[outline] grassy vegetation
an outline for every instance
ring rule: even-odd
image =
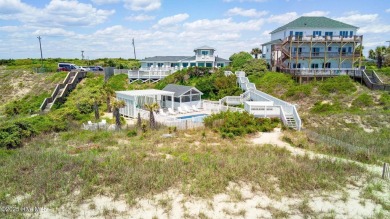
[[[263,131],[267,132],[271,131],[280,124],[280,119],[259,118],[255,118],[253,115],[246,112],[240,113],[242,112],[235,112],[227,111],[225,112],[221,112],[217,114],[213,114],[209,116],[204,119],[205,126],[211,128],[220,133],[222,138],[233,138],[236,136],[242,136],[246,134],[254,133],[259,131]]]
[[[168,84],[178,84],[190,86],[194,86],[198,89],[203,93],[202,99],[218,100],[226,96],[237,96],[241,94],[242,90],[237,86],[236,81],[236,76],[232,75],[227,77],[223,75],[224,69],[217,70],[216,72],[212,73],[209,68],[199,68],[191,68],[179,71],[165,78],[156,84],[155,88],[160,89],[164,88]]]
[[[63,62],[72,63],[81,66],[91,66],[96,65],[106,67],[110,66],[119,68],[124,69],[129,69],[141,66],[138,60],[131,59],[115,58],[110,59],[106,58],[99,59],[93,60],[68,59],[58,58],[48,58],[43,60],[43,65],[45,69],[46,67],[46,72],[56,72],[58,67],[58,63]],[[0,66],[2,65],[7,66],[7,69],[12,70],[18,70],[22,69],[31,71],[35,68],[41,68],[41,59],[17,59],[15,60],[11,59],[8,60],[0,60]]]
[[[57,134],[49,134],[35,139],[26,147],[10,152],[0,152],[0,172],[2,176],[0,180],[0,199],[2,203],[10,204],[15,197],[22,196],[27,197],[18,204],[26,206],[32,205],[58,207],[71,200],[81,201],[99,194],[107,194],[117,197],[125,195],[128,203],[133,204],[135,198],[164,191],[174,186],[179,186],[185,194],[202,197],[207,197],[224,191],[229,182],[248,181],[261,188],[266,194],[281,195],[290,195],[318,189],[330,191],[342,188],[348,181],[349,177],[363,174],[364,170],[353,164],[346,164],[325,160],[312,160],[307,157],[291,157],[288,151],[270,146],[256,147],[247,145],[243,139],[222,139],[212,131],[206,130],[206,140],[197,130],[176,133],[176,139],[166,139],[158,137],[167,130],[145,134],[141,136],[127,137],[126,131],[116,132],[92,132],[75,130]],[[275,190],[275,181],[268,181],[269,177],[276,177],[279,190]],[[123,143],[118,143],[121,138]]]

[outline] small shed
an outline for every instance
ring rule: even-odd
[[[138,109],[144,108],[145,104],[158,103],[161,108],[173,108],[174,106],[172,102],[167,103],[169,102],[165,101],[169,98],[172,99],[174,98],[174,92],[152,89],[148,89],[144,90],[140,90],[120,91],[116,91],[116,99],[125,101],[125,107],[120,109],[120,113],[121,115],[134,118],[137,117]]]
[[[171,92],[175,93],[174,94],[173,102],[171,98],[172,97],[167,96],[166,95],[165,100],[167,104],[171,104],[171,102],[176,110],[179,106],[181,107],[186,106],[190,108],[194,105],[198,108],[202,107],[201,106],[201,95],[203,95],[203,93],[196,88],[191,86],[187,86],[172,84],[168,84],[167,86],[163,88],[163,91]]]

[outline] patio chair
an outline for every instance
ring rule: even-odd
[[[168,108],[168,113],[172,115],[176,115],[178,113],[174,112],[175,111],[171,108]]]
[[[161,107],[159,110],[159,113],[163,116],[167,116],[167,115],[163,110]]]
[[[199,110],[201,109],[199,109],[194,105],[192,105],[192,109],[197,112],[201,111]]]
[[[182,114],[187,113],[180,107],[178,107],[178,112]]]
[[[192,113],[190,112],[194,111],[186,106],[183,106],[184,111],[189,112],[187,113]]]

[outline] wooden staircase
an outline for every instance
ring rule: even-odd
[[[385,84],[379,77],[374,70],[363,70],[362,73],[362,78],[365,85],[369,88],[373,90],[383,90],[390,91],[390,84]]]
[[[86,72],[69,72],[63,82],[59,84],[57,84],[52,94],[49,98],[45,98],[43,102],[40,107],[40,112],[45,113],[49,112],[52,107],[55,103],[64,101],[65,97],[71,92],[82,79],[86,77]]]

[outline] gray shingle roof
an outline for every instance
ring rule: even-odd
[[[228,60],[218,57],[216,57],[216,61],[230,62],[232,61]]]
[[[167,86],[162,89],[162,90],[167,91],[175,92],[174,97],[178,97],[192,89],[196,90],[197,91],[202,95],[203,93],[194,87],[190,86],[179,85],[173,84],[168,84]]]
[[[195,50],[204,49],[211,50],[215,50],[217,49],[204,45],[206,46],[202,46],[194,49],[195,52]]]
[[[280,27],[269,33],[272,33],[270,34],[284,30],[290,28],[358,28],[358,27],[351,25],[338,21],[325,17],[302,16],[302,17],[296,19],[287,24]]]
[[[283,41],[279,39],[275,39],[277,40],[274,40],[267,42],[263,44],[260,44],[263,46],[271,44],[271,45],[276,44],[278,44],[282,42]]]
[[[191,58],[191,56],[157,56],[153,57],[149,57],[142,60],[140,61],[143,62],[153,62],[157,61],[168,62],[177,62],[181,60]]]

